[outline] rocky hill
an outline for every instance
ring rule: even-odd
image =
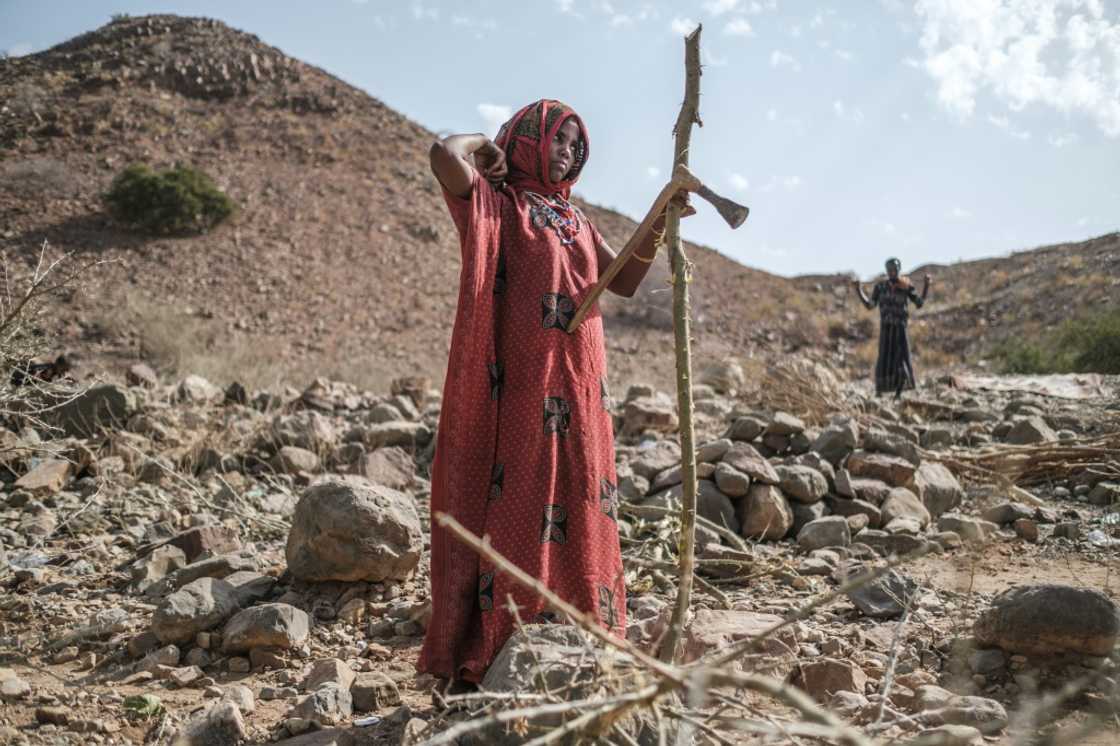
[[[240,31],[213,20],[167,16],[124,18],[38,54],[0,62],[0,236],[6,253],[32,256],[46,239],[54,249],[109,261],[87,276],[85,287],[55,313],[65,346],[102,361],[141,357],[162,367],[201,371],[219,380],[236,375],[262,384],[279,377],[304,382],[313,374],[333,375],[382,391],[393,375],[419,372],[441,379],[457,290],[458,241],[426,159],[433,134],[365,93]],[[694,300],[698,349],[703,359],[783,347],[790,324],[815,316],[827,299],[810,293],[789,302],[790,282],[740,265],[707,248],[688,246],[697,267]],[[235,219],[206,236],[167,239],[138,236],[112,223],[100,199],[115,175],[137,160],[156,166],[187,162],[209,173],[240,207]],[[657,265],[638,299],[606,303],[614,370],[619,380],[669,381],[667,271]],[[623,215],[583,203],[608,240],[621,247],[636,224]]]
[[[305,382],[320,374],[384,392],[392,376],[417,373],[441,381],[454,310],[458,273],[458,239],[427,164],[426,149],[435,135],[358,89],[257,39],[214,20],[162,15],[121,19],[40,53],[0,62],[0,256],[33,259],[46,240],[52,252],[75,252],[79,261],[103,260],[48,316],[59,346],[74,354],[80,374],[142,359],[164,372],[198,372],[223,382],[236,378],[253,385]],[[696,269],[692,288],[697,366],[732,356],[744,363],[807,348],[819,359],[863,375],[874,354],[875,319],[854,304],[845,276],[785,279],[741,265],[706,247],[687,245]],[[980,355],[1003,336],[1036,329],[1075,309],[1116,298],[1118,238],[1114,235],[1000,259],[937,268],[934,300],[915,325],[916,355],[922,373]],[[115,175],[134,161],[159,167],[185,162],[208,172],[239,206],[234,218],[207,235],[157,239],[132,233],[109,218],[101,198]],[[612,375],[620,385],[642,380],[664,387],[673,379],[667,268],[658,261],[637,298],[604,302]],[[621,247],[636,225],[626,215],[581,203],[611,243]]]

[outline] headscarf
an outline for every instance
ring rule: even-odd
[[[509,172],[506,182],[512,189],[530,191],[545,195],[559,194],[567,200],[570,196],[571,188],[577,180],[589,156],[589,137],[583,121],[570,107],[556,100],[542,99],[521,108],[499,131],[495,143],[505,151]],[[574,119],[580,132],[572,167],[560,182],[552,183],[549,172],[549,147],[560,128],[569,119]]]
[[[909,278],[901,274],[901,263],[899,259],[891,257],[884,263],[887,271],[888,282],[900,288],[907,289],[912,285]],[[890,271],[893,266],[896,275],[893,281],[890,277]]]

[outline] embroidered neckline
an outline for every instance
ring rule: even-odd
[[[556,233],[562,245],[571,245],[579,234],[583,223],[580,209],[558,194],[547,197],[531,191],[522,192],[530,204],[530,221],[537,228],[549,227]]]

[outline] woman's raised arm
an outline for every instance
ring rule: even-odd
[[[482,176],[492,183],[498,184],[508,175],[504,152],[484,134],[457,134],[437,141],[431,146],[429,154],[432,171],[447,191],[461,199],[469,196],[473,180],[472,172],[476,167]]]

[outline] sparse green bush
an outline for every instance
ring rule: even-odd
[[[1088,373],[1120,374],[1120,305],[1079,318],[1066,321],[1061,327],[1047,335],[1038,343],[1015,338],[1008,339],[996,349],[995,356],[1002,372],[1013,374],[1036,374],[1077,372]]]
[[[226,219],[234,212],[235,206],[228,196],[221,191],[205,173],[189,166],[177,165],[173,168],[157,172],[143,164],[132,164],[115,178],[105,198],[114,216],[132,226],[148,232],[167,235],[206,231]]]

